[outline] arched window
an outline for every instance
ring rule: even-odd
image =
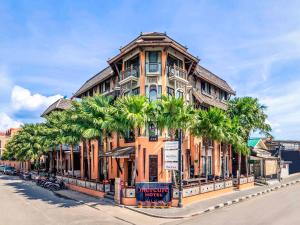
[[[177,90],[176,93],[176,98],[183,98],[183,91],[181,90]]]
[[[149,100],[152,101],[158,100],[157,99],[157,90],[156,86],[152,85],[153,86],[150,86],[149,96]]]

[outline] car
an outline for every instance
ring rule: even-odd
[[[10,166],[8,166],[4,168],[4,172],[3,173],[7,175],[16,175],[17,173],[15,168]]]
[[[0,165],[0,172],[4,173],[2,172],[4,172],[4,168],[7,166],[3,165]]]

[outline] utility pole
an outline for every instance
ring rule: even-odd
[[[179,159],[178,163],[179,163],[178,167],[179,173],[179,196],[178,207],[181,208],[183,207],[182,199],[183,197],[183,191],[182,174],[183,176],[182,171],[182,131],[180,128],[178,134],[179,134],[178,143],[178,155]]]

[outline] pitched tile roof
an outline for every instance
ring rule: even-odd
[[[109,66],[104,69],[91,78],[85,82],[73,96],[74,97],[78,97],[82,94],[98,84],[102,81],[109,77],[109,76],[113,74],[113,71],[111,67]]]
[[[41,117],[43,117],[47,115],[53,111],[54,110],[65,110],[70,108],[71,106],[71,100],[69,99],[62,98],[58,100],[52,104],[42,113]]]
[[[197,65],[197,66],[194,73],[197,76],[203,79],[228,92],[231,94],[235,95],[236,93],[228,84],[227,82],[216,75],[214,74],[210,71],[203,67],[199,65]]]

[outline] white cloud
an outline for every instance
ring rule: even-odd
[[[33,111],[39,109],[43,107],[47,107],[54,102],[60,98],[64,97],[60,95],[46,96],[44,96],[40,94],[32,94],[31,91],[22,87],[15,85],[12,90],[11,97],[11,104],[12,108],[14,111],[25,110]]]
[[[10,128],[16,128],[20,127],[23,123],[19,121],[14,120],[5,113],[1,112],[0,113],[0,131],[4,131]]]

